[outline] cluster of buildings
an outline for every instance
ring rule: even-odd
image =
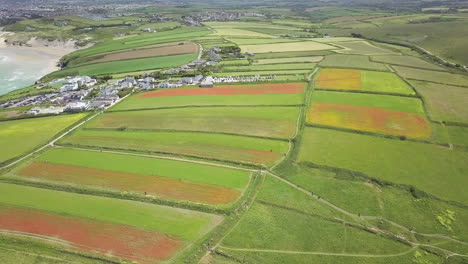
[[[97,83],[97,80],[92,78],[88,76],[78,76],[74,77],[69,77],[65,78],[66,84],[61,87],[60,90],[61,92],[74,91],[78,90],[82,88],[89,88],[93,86]]]
[[[276,79],[276,75],[269,75],[265,76],[257,75],[254,75],[250,76],[236,76],[216,77],[212,77],[213,84],[214,83],[224,83],[243,82],[257,82],[268,81],[272,81]]]
[[[181,66],[177,68],[173,68],[163,71],[163,74],[173,74],[188,73],[192,73],[196,71],[197,69],[208,66],[215,66],[219,64],[219,62],[218,61],[202,59],[198,59],[196,60],[191,62],[187,64]]]

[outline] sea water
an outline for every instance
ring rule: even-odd
[[[38,50],[18,47],[0,47],[0,95],[7,93],[11,91],[29,86],[35,83],[38,79],[54,70],[53,65],[57,58],[54,56]]]

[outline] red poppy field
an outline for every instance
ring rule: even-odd
[[[318,102],[313,104],[308,114],[308,122],[329,126],[386,134],[392,135],[405,136],[415,138],[426,138],[431,136],[431,126],[424,117],[418,114],[410,113],[379,108],[353,105],[340,104],[322,103]]]
[[[179,96],[187,96],[210,95],[248,95],[277,94],[293,94],[302,93],[304,90],[304,83],[283,83],[281,84],[263,84],[241,85],[228,85],[218,86],[214,88],[197,88],[175,89],[159,90],[141,94],[135,97],[138,98],[160,97]]]
[[[225,204],[230,203],[240,198],[241,192],[235,189],[205,184],[201,184],[163,177],[98,169],[47,162],[34,162],[16,173],[21,176],[78,184],[110,188],[125,191],[134,191],[158,196],[163,198],[172,199],[185,200],[210,204]]]
[[[94,220],[69,217],[40,211],[9,207],[2,207],[0,209],[0,229],[7,230],[59,244],[78,250],[93,253],[104,254],[113,256],[132,261],[137,261],[141,263],[151,263],[168,259],[176,253],[184,244],[176,238],[154,231],[144,230],[129,226]]]

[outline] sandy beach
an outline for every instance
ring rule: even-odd
[[[27,46],[8,45],[4,40],[8,35],[14,33],[6,32],[0,32],[0,95],[8,92],[28,86],[32,84],[43,76],[60,69],[57,65],[61,57],[76,50],[73,42],[50,42],[33,39],[27,42]]]
[[[48,71],[46,74],[60,69],[57,64],[61,57],[76,50],[73,42],[59,43],[61,42],[49,42],[33,39],[27,42],[28,46],[9,45],[5,42],[5,38],[9,35],[15,33],[7,32],[0,32],[0,49],[9,49],[18,51],[17,58],[19,63],[27,63],[31,60],[36,60],[37,58],[29,56],[25,54],[21,54],[21,50],[27,50],[34,51],[41,55],[43,55],[41,59],[50,58],[46,61],[43,61],[44,67]]]

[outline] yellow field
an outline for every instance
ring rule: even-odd
[[[332,89],[338,89],[336,88],[344,89],[357,90],[361,88],[361,74],[359,70],[339,69],[325,69],[321,71],[319,76],[316,81],[315,85],[317,88]]]
[[[305,41],[303,42],[279,43],[272,44],[252,45],[241,45],[240,47],[243,52],[257,53],[280,52],[304,51],[327,50],[335,49],[337,48],[326,44],[310,41]]]

